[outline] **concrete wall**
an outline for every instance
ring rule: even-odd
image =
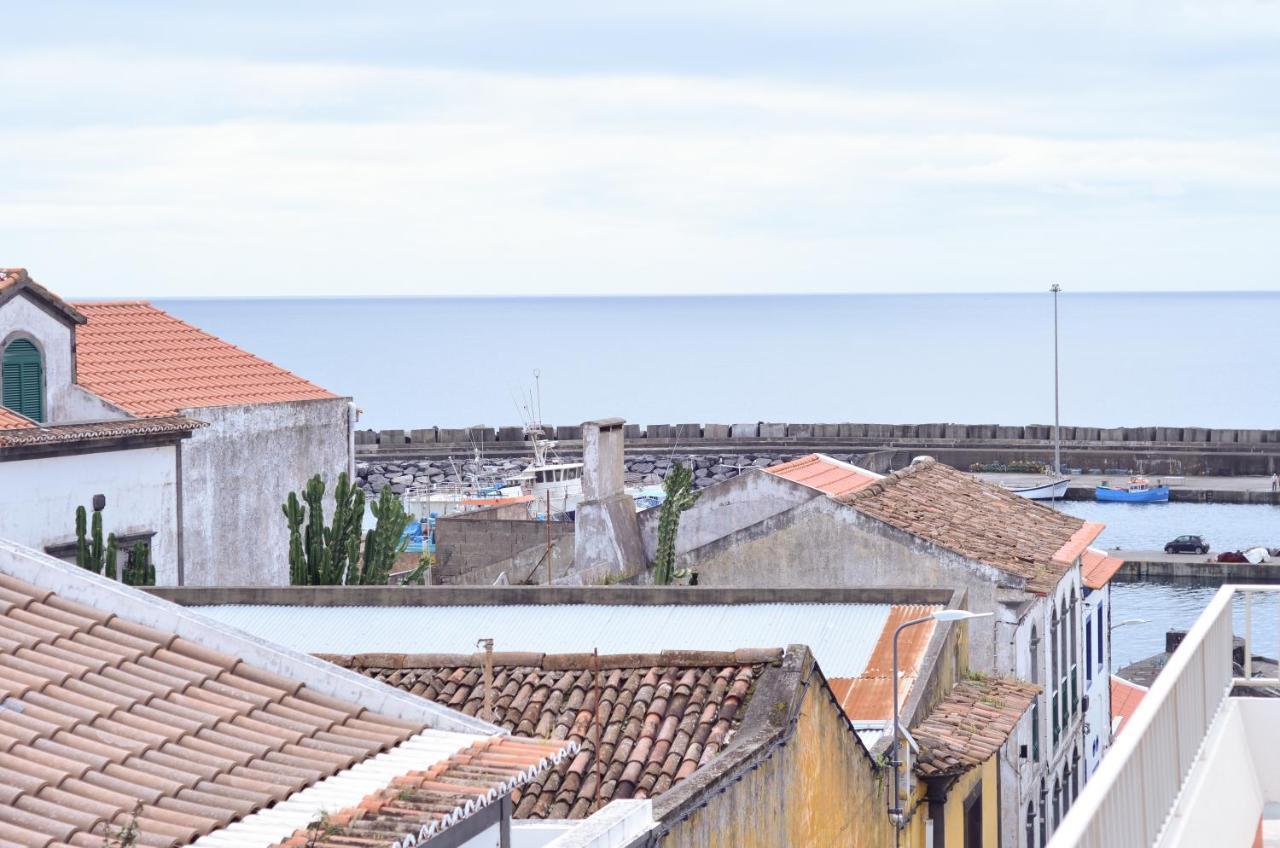
[[[841,846],[847,848],[887,848],[894,845],[894,830],[885,812],[886,795],[880,774],[850,728],[819,674],[814,676],[805,689],[798,722],[786,744],[774,748],[768,758],[720,793],[708,794],[703,805],[672,827],[659,844],[665,848],[773,848],[777,846]]]
[[[183,473],[181,502],[186,585],[286,585],[288,581],[288,531],[280,508],[290,491],[300,490],[313,474],[322,474],[331,493],[339,473],[351,467],[349,405],[345,398],[195,409],[182,412],[211,425],[197,430],[181,447]]]
[[[500,505],[438,519],[436,526],[437,558],[435,568],[437,580],[444,583],[473,582],[468,576],[473,572],[484,572],[473,576],[483,582],[491,582],[499,576],[489,567],[501,562],[514,560],[526,551],[535,550],[539,557],[546,550],[549,530],[552,544],[575,534],[572,522],[549,522],[530,519],[527,503],[512,505]],[[523,574],[508,573],[508,579],[523,578]]]
[[[678,556],[677,567],[697,570],[700,586],[846,586],[959,587],[967,591],[971,611],[994,611],[1002,599],[1002,590],[1020,594],[1021,581],[994,568],[959,556],[859,513],[855,509],[821,496]],[[994,619],[971,626],[969,667],[991,674],[998,668]]]
[[[1053,437],[1052,425],[1007,426],[990,424],[958,424],[780,423],[759,422],[731,424],[651,424],[633,429],[627,438],[640,438],[652,441],[694,443],[703,440],[747,439],[804,440],[927,441],[933,443],[949,441],[1050,441]],[[1111,445],[1127,443],[1158,443],[1238,445],[1280,444],[1280,429],[1267,430],[1153,426],[1104,428],[1063,425],[1061,432],[1062,441]],[[407,444],[455,444],[469,447],[474,443],[524,442],[523,427],[507,427],[439,428],[362,430],[355,432],[357,446],[396,447]],[[546,427],[557,439],[573,441],[582,437],[580,426]]]
[[[704,489],[692,507],[681,514],[676,541],[676,554],[681,555],[798,505],[823,496],[815,490],[758,470],[750,470],[732,479]],[[639,513],[638,520],[647,558],[651,561],[656,554],[658,506]]]
[[[174,585],[177,576],[176,447],[166,446],[0,462],[0,537],[38,550],[75,539],[75,508],[81,505],[91,512],[93,495],[104,494],[107,504],[103,514],[104,533],[124,534],[153,531],[152,556],[159,585]]]

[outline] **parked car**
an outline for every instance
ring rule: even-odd
[[[1196,535],[1182,535],[1167,543],[1164,547],[1164,553],[1185,553],[1208,554],[1209,546],[1202,536]]]

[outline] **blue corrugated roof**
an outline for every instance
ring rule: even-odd
[[[808,645],[827,677],[852,677],[864,670],[892,608],[887,604],[848,604],[779,603],[731,605],[534,605],[383,607],[200,606],[193,610],[268,640],[311,653],[353,654],[371,652],[472,654],[480,638],[493,638],[495,650],[563,653],[599,651],[607,654],[675,650],[733,650],[743,648],[775,648],[795,644]]]

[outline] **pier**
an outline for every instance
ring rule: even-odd
[[[1108,554],[1124,559],[1124,563],[1114,579],[1129,582],[1148,580],[1183,580],[1200,584],[1217,585],[1225,583],[1280,583],[1280,560],[1262,564],[1212,562],[1219,552],[1211,551],[1209,555],[1167,554],[1162,551],[1112,550]]]

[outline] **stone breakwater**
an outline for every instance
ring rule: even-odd
[[[527,467],[527,461],[508,459],[477,462],[423,459],[395,461],[360,461],[356,463],[357,482],[368,495],[376,495],[389,486],[395,494],[402,494],[409,486],[464,482],[477,476],[504,478],[513,476]],[[747,469],[768,467],[781,464],[802,454],[770,452],[766,453],[728,453],[716,455],[646,455],[628,456],[625,460],[625,482],[630,485],[660,485],[677,461],[693,468],[695,487],[702,488],[733,478]],[[832,457],[842,461],[857,461],[853,454],[837,453]]]

